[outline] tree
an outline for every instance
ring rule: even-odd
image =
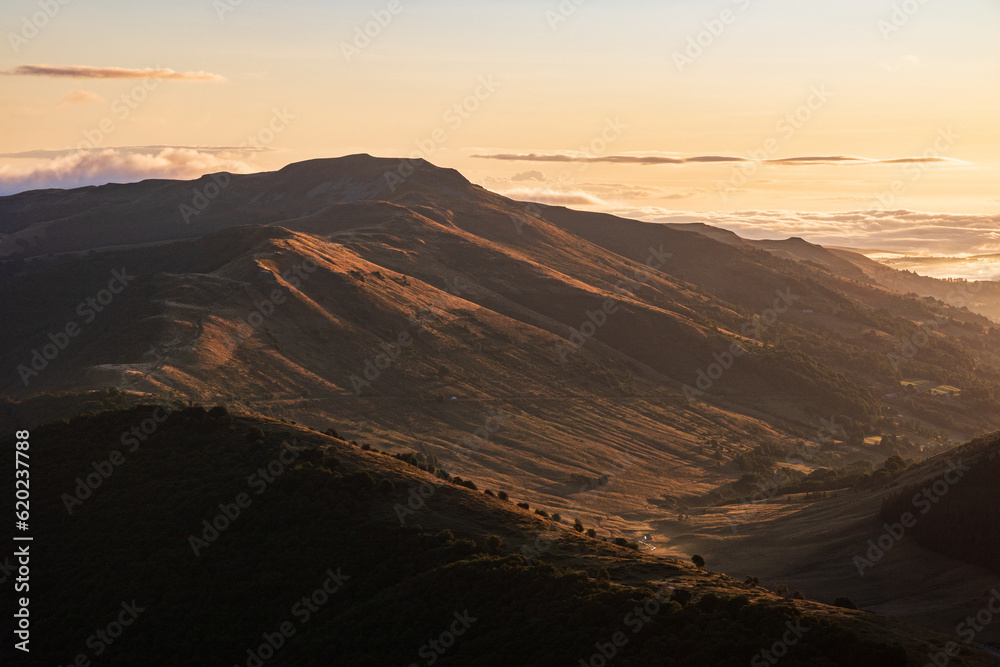
[[[703,569],[706,565],[704,558],[697,554],[692,556],[691,560],[696,567]]]
[[[856,610],[857,607],[853,601],[849,598],[841,596],[843,597],[837,597],[834,601],[834,606],[843,608],[847,609]]]
[[[583,533],[585,529],[582,523],[579,519],[574,519],[574,529],[578,532]]]

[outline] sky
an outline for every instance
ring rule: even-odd
[[[799,236],[816,242],[903,254],[977,256],[1000,253],[1000,113],[1000,3],[995,0],[504,0],[325,0],[172,0],[169,4],[115,0],[5,0],[0,9],[0,195],[41,187],[72,187],[153,177],[192,178],[211,171],[268,171],[300,160],[363,152],[386,157],[419,157],[461,171],[472,181],[511,197],[654,220],[709,222],[757,239]]]

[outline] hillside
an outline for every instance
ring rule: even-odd
[[[675,555],[696,551],[732,576],[755,576],[771,588],[783,584],[821,599],[846,594],[861,608],[927,626],[968,641],[966,620],[989,606],[996,587],[996,486],[993,482],[1000,441],[996,432],[916,463],[895,462],[884,474],[842,478],[815,488],[824,490],[804,493],[775,474],[769,490],[722,504],[689,508],[685,522],[665,520],[656,525],[665,535],[664,553]],[[1000,630],[988,622],[976,633],[975,642],[995,646],[1000,642]]]
[[[317,664],[566,665],[602,650],[623,665],[737,665],[762,655],[793,627],[788,665],[918,665],[947,639],[869,614],[781,597],[678,560],[656,558],[572,530],[569,521],[537,515],[495,495],[501,490],[467,488],[417,457],[407,463],[377,451],[379,442],[355,444],[283,422],[201,408],[146,405],[128,410],[90,414],[32,429],[34,499],[31,529],[59,549],[32,548],[32,607],[42,641],[33,659],[64,665],[83,655],[104,665],[202,665],[212,661],[227,664]],[[963,649],[955,665],[990,664],[977,650]],[[125,627],[97,632],[117,617]],[[8,482],[13,471],[5,459],[3,475]]]
[[[884,501],[880,514],[885,521],[898,521],[905,515],[921,516],[921,520],[912,527],[912,537],[923,546],[962,561],[1000,572],[1000,540],[995,530],[1000,523],[1000,510],[996,504],[997,493],[995,481],[1000,470],[1000,437],[993,435],[975,440],[951,453],[950,461],[961,462],[961,468],[954,470],[950,469],[943,474],[938,470],[918,481],[909,480]]]
[[[584,544],[614,558],[635,557],[659,577],[655,556],[700,554],[721,571],[796,588],[827,604],[847,595],[862,608],[951,633],[951,616],[975,610],[989,574],[978,566],[994,556],[992,533],[976,542],[977,520],[957,516],[995,496],[981,480],[891,554],[900,564],[859,577],[853,560],[881,530],[880,507],[962,443],[1000,427],[1000,332],[974,309],[896,290],[846,255],[800,241],[750,242],[711,228],[655,224],[510,200],[472,184],[459,174],[420,161],[403,183],[385,179],[401,162],[361,155],[291,165],[277,172],[27,193],[0,199],[0,241],[10,253],[0,261],[0,311],[13,314],[0,331],[0,423],[27,429],[87,412],[134,410],[137,404],[224,405],[238,418],[208,423],[196,410],[172,419],[194,450],[178,449],[195,467],[171,459],[142,477],[142,487],[113,513],[149,502],[169,509],[156,531],[184,531],[169,518],[196,511],[176,491],[186,474],[237,472],[293,436],[327,448],[345,468],[323,472],[322,455],[292,484],[314,492],[285,514],[335,524],[385,498],[369,489],[361,505],[332,477],[365,471],[394,485],[418,485],[419,469],[318,434],[334,428],[350,440],[444,470],[552,515],[581,520],[593,537],[566,530],[559,543]],[[427,531],[470,535],[476,546],[426,536],[429,552],[456,554],[457,561],[426,555],[423,583],[441,585],[451,564],[478,556],[492,533],[513,545],[546,520],[455,485],[443,487],[475,502],[475,512],[419,520]],[[351,526],[378,548],[355,559],[362,546],[344,537],[344,550],[321,540],[303,551],[328,550],[366,573],[374,554],[405,561],[395,544],[424,553],[420,531],[392,536]],[[597,599],[594,618],[642,591],[595,588],[570,576],[553,585],[574,600]],[[462,590],[512,568],[531,581],[557,574],[522,570],[490,552],[444,588]],[[404,608],[419,585],[394,578],[384,593],[365,587],[364,594]],[[215,196],[188,221],[179,213],[194,191],[222,182]],[[122,433],[95,434],[83,472]],[[592,554],[575,559],[572,547],[555,564],[593,573]],[[87,441],[52,423],[50,442],[73,448]],[[204,499],[209,487],[231,492],[221,479],[209,478],[188,496]],[[254,427],[263,429],[265,450],[239,440]],[[346,648],[367,651],[363,636],[336,637]],[[631,572],[617,584],[641,587],[652,580]],[[305,572],[297,554],[281,554],[283,567]],[[529,616],[551,601],[533,598],[519,613]],[[145,559],[162,556],[155,541],[136,552]],[[500,507],[527,521],[512,529]],[[265,528],[288,538],[275,515]],[[103,416],[71,422],[87,430]],[[482,591],[497,609],[511,604]],[[399,521],[381,505],[381,519]],[[379,619],[379,611],[349,611]]]

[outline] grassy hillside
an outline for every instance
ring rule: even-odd
[[[1000,470],[1000,437],[995,434],[973,442],[951,453],[948,463],[955,462],[954,468],[949,465],[947,471],[903,487],[882,503],[881,516],[886,522],[899,522],[903,516],[913,517],[914,525],[909,529],[914,539],[926,547],[960,560],[987,568],[1000,574],[1000,520],[1000,495],[996,483]]]
[[[649,558],[631,549],[575,532],[568,524],[524,510],[490,490],[467,488],[414,456],[423,469],[376,451],[378,443],[355,444],[282,422],[232,416],[223,408],[139,406],[130,410],[85,415],[32,430],[33,528],[45,541],[34,544],[32,601],[40,661],[66,665],[82,653],[104,665],[155,665],[254,664],[254,652],[274,665],[330,664],[563,665],[586,661],[602,650],[623,665],[742,665],[789,639],[787,665],[915,665],[938,638],[871,615],[786,599],[676,560]],[[967,651],[955,664],[986,664]],[[128,620],[126,628],[97,633],[118,619]],[[4,480],[13,473],[5,458]]]

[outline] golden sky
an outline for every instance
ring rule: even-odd
[[[934,220],[973,220],[977,234],[954,233],[954,253],[980,251],[991,243],[985,232],[998,208],[1000,165],[1000,4],[992,0],[773,0],[653,1],[543,0],[377,0],[360,2],[205,0],[153,3],[104,0],[6,0],[0,10],[5,43],[0,48],[0,193],[159,177],[191,178],[210,171],[260,171],[305,159],[364,152],[382,156],[421,155],[438,165],[457,168],[473,181],[514,197],[655,219],[723,220],[751,236],[786,235],[801,221],[801,235],[836,242],[835,229],[795,213],[871,212],[867,228],[893,210],[952,215]],[[927,234],[867,237],[859,222],[844,243],[926,243]],[[765,220],[758,211],[782,211]]]

